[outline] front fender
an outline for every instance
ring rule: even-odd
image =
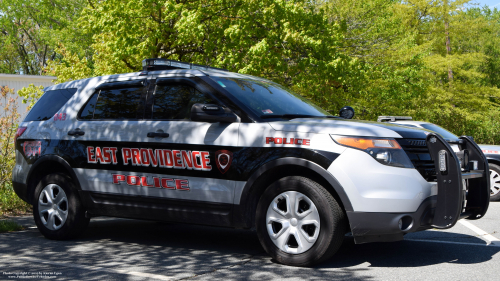
[[[238,201],[235,197],[234,214],[234,223],[236,227],[242,227],[246,228],[252,226],[253,218],[253,207],[258,201],[259,196],[267,186],[260,186],[258,181],[265,180],[263,177],[266,172],[282,167],[288,167],[293,166],[298,167],[303,171],[309,171],[324,179],[324,181],[328,182],[340,199],[343,206],[346,212],[353,211],[351,203],[340,183],[334,178],[332,174],[319,165],[311,161],[303,159],[291,157],[285,157],[268,162],[256,170],[249,178],[242,190]]]

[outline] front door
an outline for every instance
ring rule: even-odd
[[[141,146],[149,151],[147,157],[141,154],[142,173],[148,178],[148,189],[143,189],[151,195],[206,204],[232,204],[236,182],[227,179],[225,172],[229,169],[232,155],[230,150],[237,145],[239,123],[227,124],[190,121],[191,106],[196,103],[223,105],[215,97],[198,85],[196,81],[185,78],[176,79],[157,79],[155,87],[151,92],[147,104],[145,121],[141,121],[141,127],[146,128],[149,135]]]
[[[82,190],[94,193],[139,195],[143,194],[142,188],[130,186],[124,187],[120,186],[113,180],[116,176],[128,172],[134,172],[134,167],[123,162],[123,147],[139,147],[146,138],[145,131],[141,125],[144,115],[144,108],[147,92],[146,79],[135,79],[137,80],[106,83],[102,84],[96,88],[93,94],[80,111],[74,125],[74,129],[69,132],[70,138],[77,142],[79,150],[84,152],[84,158],[77,161],[75,172],[79,179]]]

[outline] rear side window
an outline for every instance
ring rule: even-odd
[[[194,103],[212,104],[216,103],[213,99],[202,93],[190,86],[182,84],[170,84],[166,85],[157,85],[154,96],[153,113],[153,119],[182,120],[190,120],[191,108]]]
[[[144,87],[134,86],[136,87],[112,88],[99,89],[89,100],[80,114],[80,119],[84,119],[88,120],[93,119],[138,119],[142,118],[143,99],[142,99]]]
[[[49,91],[45,92],[38,102],[36,104],[30,111],[24,121],[42,121],[47,120],[53,117],[56,112],[60,110],[63,105],[76,93],[77,89],[75,88],[70,88],[68,89],[62,89]]]

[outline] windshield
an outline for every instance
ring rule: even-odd
[[[324,117],[330,114],[315,105],[311,102],[297,94],[276,83],[266,81],[238,78],[224,78],[211,76],[212,79],[231,94],[238,100],[249,108],[253,113],[262,118],[291,118],[313,116]]]
[[[437,125],[433,124],[421,124],[422,127],[426,129],[431,130],[437,133],[446,139],[458,139],[458,136],[457,136],[443,128]]]

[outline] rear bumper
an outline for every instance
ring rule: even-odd
[[[18,196],[20,198],[24,201],[30,204],[32,203],[28,202],[27,195],[27,185],[23,183],[15,182],[17,181],[12,181],[13,188],[15,192]]]
[[[399,241],[403,239],[404,234],[432,228],[434,213],[437,201],[437,196],[431,196],[424,200],[419,207],[416,212],[402,213],[367,212],[346,212],[351,226],[351,231],[356,243],[383,242]]]

